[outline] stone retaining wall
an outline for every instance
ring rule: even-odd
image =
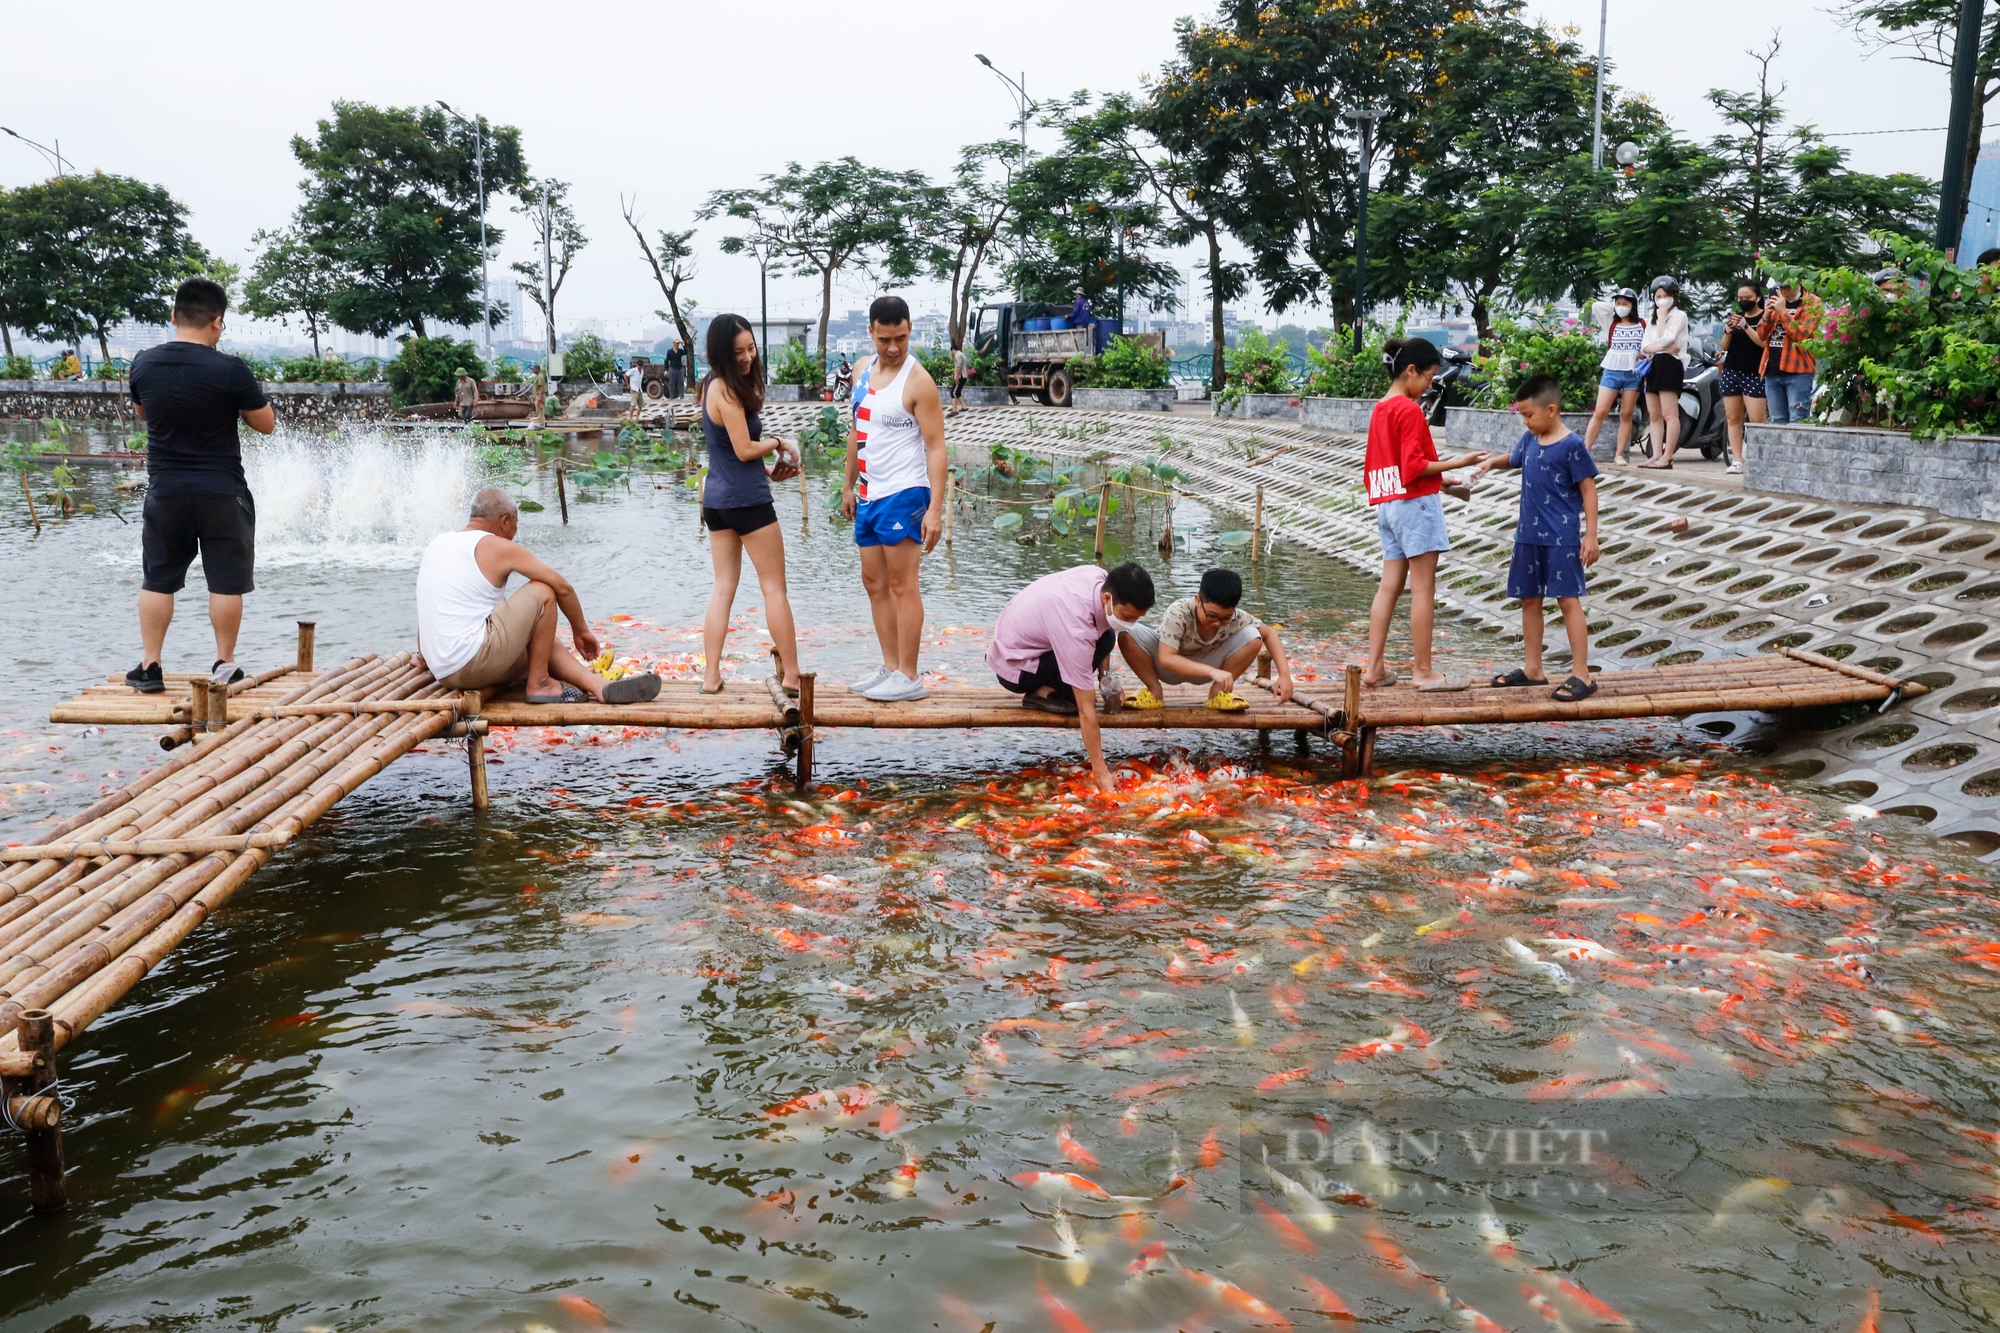
[[[1248,394],[1231,407],[1227,407],[1218,400],[1213,409],[1214,416],[1256,420],[1275,420],[1298,421],[1301,414],[1301,399],[1295,395],[1283,394]]]
[[[126,381],[46,381],[0,380],[0,418],[39,419],[51,418],[116,425],[135,425]],[[262,386],[282,426],[320,429],[346,422],[381,420],[391,415],[389,385],[378,383],[267,383]]]
[[[1378,400],[1307,397],[1301,400],[1300,423],[1308,429],[1337,434],[1366,435],[1371,414]]]
[[[1133,411],[1169,411],[1176,397],[1174,389],[1128,389],[1079,387],[1073,391],[1072,402],[1075,407]]]
[[[1451,452],[1482,451],[1508,456],[1524,432],[1520,417],[1511,411],[1452,407],[1447,410],[1444,431]],[[1615,423],[1608,423],[1600,438],[1595,457],[1608,459],[1615,446]],[[1581,437],[1589,421],[1589,414],[1566,414],[1562,420]]]
[[[1753,490],[1781,492],[1849,503],[1906,505],[1929,509],[1957,518],[2000,521],[2000,437],[1962,436],[1943,440],[1913,439],[1906,433],[1837,426],[1751,423],[1746,426],[1746,485]]]

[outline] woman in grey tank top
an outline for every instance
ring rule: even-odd
[[[766,621],[780,660],[783,687],[788,694],[797,695],[799,672],[794,624],[787,591],[782,534],[778,525],[770,484],[800,474],[797,444],[780,438],[762,438],[764,368],[749,321],[736,314],[716,316],[707,332],[705,349],[710,370],[697,389],[709,466],[702,491],[702,520],[708,531],[715,574],[714,587],[704,622],[704,694],[722,691],[722,656],[745,551],[750,556],[766,601]],[[767,473],[763,460],[776,454],[776,461]]]

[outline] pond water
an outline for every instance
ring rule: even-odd
[[[462,752],[441,742],[397,763],[290,847],[65,1056],[71,1211],[30,1218],[18,1140],[0,1135],[0,1327],[11,1329],[909,1329],[1342,1327],[1453,1328],[1855,1329],[1984,1327],[2000,1317],[1996,898],[1986,870],[1912,828],[1758,772],[1756,761],[1665,723],[1389,737],[1366,785],[1242,738],[1110,737],[1127,789],[1115,804],[1086,793],[1074,739],[1055,733],[822,732],[818,791],[796,800],[765,734],[531,730],[494,738],[493,808],[470,811]],[[450,438],[402,443],[363,433],[335,442],[277,441],[254,460],[262,549],[240,657],[252,671],[290,658],[294,618],[316,619],[321,663],[409,643],[414,563],[496,460]],[[8,637],[0,663],[0,836],[15,842],[159,759],[151,734],[47,726],[50,701],[136,659],[137,495],[92,469],[78,490],[93,511],[31,531],[20,500],[0,497]],[[638,474],[557,514],[545,472],[519,465],[524,540],[571,577],[616,652],[693,673],[709,576],[691,497],[673,474]],[[1023,546],[970,515],[926,570],[927,660],[947,679],[982,679],[983,629],[1022,582],[1090,555],[1087,536]],[[820,472],[808,521],[789,487],[780,494],[806,663],[839,680],[873,661],[851,544],[824,513]],[[1368,583],[1284,546],[1253,577],[1248,603],[1329,665],[1362,635]],[[1181,506],[1189,546],[1167,565],[1153,548],[1158,514],[1130,509],[1113,524],[1111,558],[1144,558],[1169,596],[1190,590],[1235,519]],[[761,600],[746,580],[732,643],[731,687],[762,690]],[[209,661],[195,578],[169,641],[170,670]],[[1463,669],[1504,665],[1498,642],[1461,632],[1442,646]]]

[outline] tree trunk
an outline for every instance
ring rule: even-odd
[[[111,357],[108,349],[107,328],[104,324],[100,323],[96,325],[96,335],[99,343],[101,356],[104,363],[110,363]]]
[[[316,319],[308,315],[308,328],[313,350],[314,360],[319,361],[324,359],[321,350],[320,338],[318,324]]]
[[[822,269],[822,304],[818,327],[818,359],[820,372],[823,378],[827,367],[827,332],[829,324],[832,295],[833,268],[829,266]]]
[[[11,358],[14,353],[11,337],[11,330],[4,322],[0,322],[0,345],[4,345],[4,355]]]
[[[1221,258],[1219,236],[1215,225],[1211,224],[1206,228],[1209,252],[1211,312],[1211,335],[1213,352],[1210,382],[1212,391],[1220,393],[1226,386],[1226,370],[1223,349],[1225,335],[1223,290],[1221,282]]]
[[[424,322],[420,316],[410,320],[412,335],[417,338],[423,338],[427,336]]]
[[[1473,298],[1471,309],[1478,336],[1481,355],[1491,355],[1492,328],[1488,300],[1489,293],[1481,292]]]

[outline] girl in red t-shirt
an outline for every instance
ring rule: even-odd
[[[1440,496],[1446,472],[1483,463],[1487,454],[1473,451],[1447,461],[1439,458],[1419,400],[1428,389],[1442,361],[1439,350],[1425,338],[1389,339],[1382,355],[1391,376],[1391,390],[1376,404],[1370,419],[1364,466],[1368,502],[1375,507],[1383,555],[1383,577],[1371,607],[1368,659],[1362,680],[1371,687],[1394,684],[1397,678],[1384,661],[1390,625],[1406,581],[1411,585],[1412,681],[1421,691],[1465,690],[1468,681],[1444,677],[1431,666],[1437,556],[1449,548]]]

